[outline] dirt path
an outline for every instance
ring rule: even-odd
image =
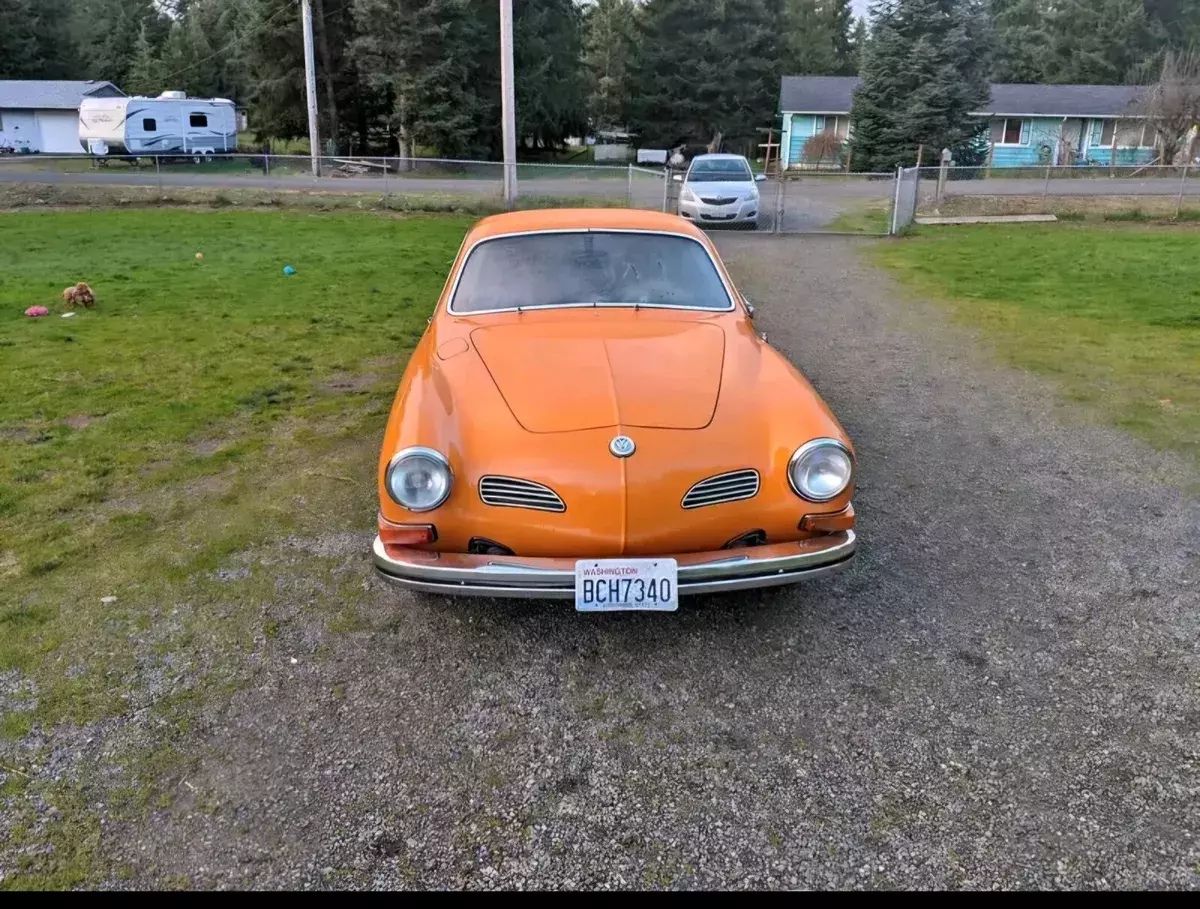
[[[727,235],[719,241],[771,340],[806,370],[855,438],[861,459],[861,556],[852,571],[802,588],[689,602],[677,616],[581,617],[561,605],[436,602],[383,589],[368,570],[366,533],[273,550],[281,621],[251,685],[205,717],[178,746],[196,762],[186,777],[168,781],[171,807],[151,812],[147,823],[107,830],[106,846],[140,884],[171,881],[197,886],[519,887],[1200,887],[1200,664],[1197,660],[1200,506],[1178,490],[1186,468],[1129,438],[1058,412],[1042,383],[995,365],[938,311],[907,302],[888,280],[864,267],[851,240]],[[305,558],[336,559],[333,577],[306,575]],[[350,598],[357,604],[353,623],[329,620]]]

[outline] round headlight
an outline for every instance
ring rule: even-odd
[[[392,498],[399,504],[410,511],[421,512],[433,510],[443,504],[450,494],[453,478],[449,463],[445,457],[435,450],[419,447],[413,447],[398,452],[390,462],[386,477],[386,487]]]
[[[796,451],[789,463],[789,480],[794,492],[804,499],[815,502],[825,502],[834,499],[846,489],[852,480],[854,468],[853,458],[847,447],[837,440],[825,438],[811,441]]]

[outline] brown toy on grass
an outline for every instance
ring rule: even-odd
[[[81,305],[87,308],[91,308],[94,304],[95,300],[93,292],[89,285],[83,282],[77,284],[67,288],[62,293],[62,298],[69,306],[74,307]]]

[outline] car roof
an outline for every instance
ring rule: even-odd
[[[475,224],[468,237],[473,242],[491,237],[538,231],[597,230],[630,230],[682,234],[689,235],[703,242],[707,239],[698,228],[681,217],[660,212],[628,209],[600,208],[564,209],[518,211],[486,217]]]
[[[745,156],[728,153],[705,153],[694,157],[691,161],[708,160],[732,160],[747,161]]]

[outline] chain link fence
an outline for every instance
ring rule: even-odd
[[[0,155],[0,207],[45,204],[200,204],[223,205],[290,204],[318,206],[485,213],[504,210],[503,163],[450,159],[343,156],[323,156],[315,162],[308,156],[245,154],[154,156],[110,155],[100,158],[82,155]],[[683,172],[631,165],[524,163],[517,165],[518,208],[577,206],[625,207],[684,214],[706,229],[734,226],[766,233],[826,232],[884,235],[895,230],[896,175],[808,171],[785,172],[759,183],[756,217],[722,225],[724,211],[679,209]],[[741,199],[730,208],[743,209]]]
[[[1200,175],[1196,166],[1147,165],[1138,167],[1066,166],[1016,168],[956,167],[921,169],[917,205],[917,219],[965,219],[994,216],[1053,216],[1065,220],[1200,219]]]
[[[315,164],[309,156],[225,154],[220,155],[162,156],[13,155],[0,157],[0,205],[101,201],[114,195],[122,201],[251,204],[314,201],[323,205],[379,206],[400,209],[496,211],[504,209],[503,163],[444,159],[380,157],[320,157]],[[661,210],[664,205],[664,171],[626,165],[517,164],[518,207],[577,206],[610,206]]]

